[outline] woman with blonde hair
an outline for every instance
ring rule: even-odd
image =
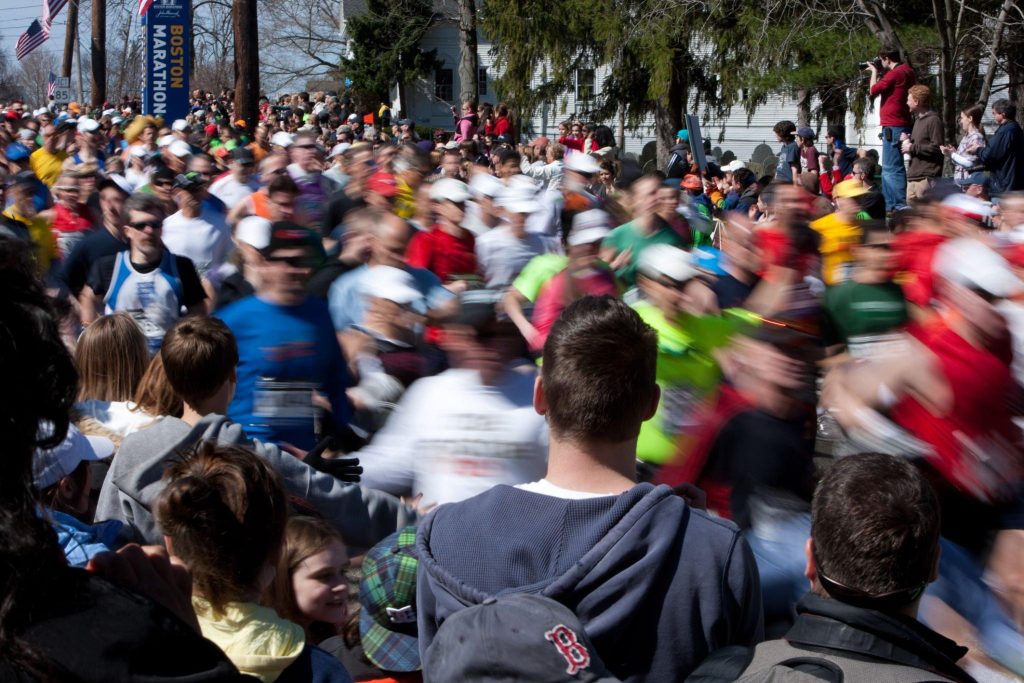
[[[132,400],[146,369],[149,357],[145,336],[132,318],[126,313],[115,313],[98,319],[84,330],[75,349],[75,361],[79,376],[79,390],[75,406],[76,420],[92,420],[121,438],[152,421],[151,417],[133,410]]]

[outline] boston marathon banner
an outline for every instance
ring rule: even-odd
[[[143,20],[144,24],[146,55],[146,72],[143,106],[145,114],[161,116],[169,123],[176,119],[185,117],[189,112],[189,69],[190,21],[189,0],[154,0]]]

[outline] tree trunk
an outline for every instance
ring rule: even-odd
[[[688,55],[684,52],[680,51],[675,61],[668,92],[665,97],[656,103],[654,112],[657,156],[658,169],[665,167],[670,155],[669,150],[675,143],[677,133],[683,126],[683,116],[688,104],[688,90],[685,73],[687,59]]]
[[[258,28],[257,0],[234,0],[232,17],[234,34],[234,60],[236,77],[234,99],[236,115],[246,121],[250,135],[258,122],[259,75]]]
[[[92,0],[91,74],[91,103],[94,108],[101,108],[107,97],[106,46],[106,0]]]
[[[458,73],[460,85],[460,101],[454,104],[458,106],[463,102],[476,102],[478,94],[478,48],[477,35],[476,4],[475,0],[459,0],[459,36],[460,56],[458,68]]]
[[[978,98],[979,103],[986,104],[990,94],[996,71],[1006,23],[1010,9],[1015,5],[1014,0],[1004,0],[994,31],[986,74]],[[1011,71],[1008,66],[1007,72]]]
[[[982,79],[980,73],[980,58],[977,53],[964,58],[959,69],[959,84],[957,100],[958,111],[963,109],[977,102],[982,84]]]
[[[948,3],[943,0],[932,0],[935,24],[939,36],[940,48],[939,83],[940,111],[946,139],[951,141],[955,138],[957,117],[957,97],[955,83],[956,78],[955,67],[955,40]]]
[[[888,16],[887,10],[876,0],[857,0],[856,4],[860,9],[865,23],[882,45],[894,47],[899,49],[906,63],[911,64],[910,57]]]
[[[75,0],[68,3],[67,12],[67,20],[65,40],[61,72],[61,76],[65,78],[70,78],[75,50],[75,41],[77,33],[78,17],[78,2]]]
[[[841,126],[845,127],[846,123],[847,105],[847,101],[845,91],[838,86],[834,85],[825,87],[820,90],[819,95],[821,102],[821,112],[827,126]]]
[[[796,125],[799,127],[811,127],[811,90],[802,88],[796,91],[797,117]]]

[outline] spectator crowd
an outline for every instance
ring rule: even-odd
[[[126,99],[97,109],[0,103],[0,431],[0,679],[53,681],[189,680],[331,681],[1010,681],[1024,675],[1024,142],[1015,104],[1004,99],[963,109],[958,140],[947,139],[931,93],[895,50],[884,49],[865,66],[881,117],[880,152],[853,144],[842,125],[816,129],[779,121],[775,167],[713,157],[709,143],[680,130],[661,169],[648,168],[619,148],[609,127],[571,119],[552,138],[521,136],[508,106],[466,102],[452,109],[452,129],[425,132],[384,106],[367,112],[333,91],[260,99],[259,120],[238,119],[229,93],[194,92],[187,117],[165,122]]]

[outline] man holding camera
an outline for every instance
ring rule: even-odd
[[[880,116],[883,143],[882,156],[882,189],[887,212],[906,204],[906,193],[907,177],[901,150],[901,134],[910,133],[911,117],[907,102],[909,90],[916,82],[914,70],[900,60],[899,49],[884,47],[879,51],[877,59],[860,65],[870,71],[870,93],[872,97],[881,95]]]

